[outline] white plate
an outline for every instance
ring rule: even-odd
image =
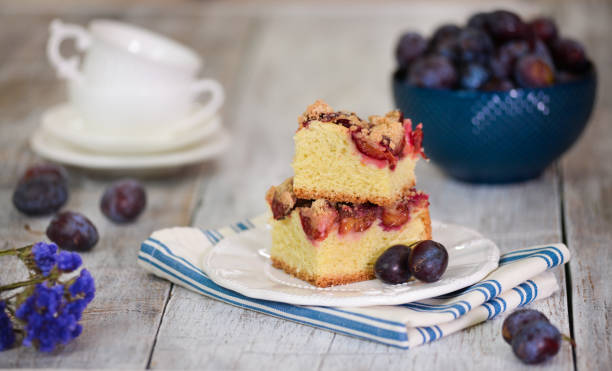
[[[221,127],[221,121],[218,115],[208,120],[191,125],[189,130],[171,130],[174,125],[168,125],[168,128],[153,128],[149,130],[140,130],[136,133],[124,132],[108,133],[92,130],[69,104],[62,104],[48,109],[41,115],[41,126],[49,133],[71,145],[92,152],[114,154],[122,153],[127,154],[137,154],[170,151],[185,147],[200,142],[218,131]]]
[[[205,255],[202,263],[203,269],[215,283],[249,297],[301,305],[334,306],[353,307],[379,305],[397,305],[442,295],[465,287],[477,282],[498,266],[499,251],[494,242],[485,238],[477,232],[464,227],[432,221],[434,239],[445,245],[449,254],[449,262],[448,267],[441,280],[433,283],[414,281],[399,285],[388,285],[377,279],[326,288],[318,288],[285,273],[271,266],[268,253],[271,242],[270,231],[264,227],[256,228],[222,240]]]
[[[230,141],[229,134],[223,129],[219,130],[214,136],[208,138],[203,142],[171,152],[167,152],[144,155],[111,155],[88,152],[68,144],[54,137],[51,133],[38,129],[30,139],[30,144],[33,151],[39,155],[50,160],[68,165],[95,170],[148,170],[165,169],[197,163],[210,159],[222,153],[227,147]]]

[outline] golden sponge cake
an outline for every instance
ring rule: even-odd
[[[374,278],[373,266],[379,255],[394,244],[405,244],[431,238],[431,227],[428,208],[428,196],[414,190],[406,191],[394,205],[383,207],[369,203],[363,204],[355,204],[329,201],[324,199],[308,200],[297,198],[292,189],[292,180],[288,179],[279,186],[271,188],[265,196],[273,213],[271,259],[274,266],[290,274],[319,287],[325,287],[366,280]]]
[[[324,102],[319,100],[308,107],[305,113],[298,118],[299,128],[294,137],[295,145],[295,155],[292,165],[294,172],[293,188],[297,197],[304,199],[316,199],[320,198],[340,202],[363,203],[369,202],[379,205],[392,205],[408,190],[414,187],[416,181],[414,170],[417,159],[422,153],[422,135],[421,124],[413,129],[410,120],[405,120],[399,111],[393,111],[383,116],[371,116],[368,121],[361,120],[355,113],[336,112]]]

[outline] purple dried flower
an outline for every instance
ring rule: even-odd
[[[95,282],[89,271],[82,269],[77,277],[71,279],[67,282],[60,280],[63,273],[76,271],[82,265],[82,259],[78,253],[64,251],[60,251],[55,243],[39,242],[32,246],[26,246],[15,250],[17,255],[31,271],[29,281],[19,282],[17,286],[28,286],[25,290],[10,298],[11,302],[0,300],[0,351],[7,349],[15,342],[14,325],[11,320],[19,323],[23,328],[23,336],[22,345],[36,347],[39,351],[49,352],[54,350],[60,345],[68,343],[80,335],[83,327],[78,323],[81,319],[84,311],[95,295]],[[14,312],[14,318],[9,315]]]
[[[73,315],[77,320],[77,321],[81,319],[82,318],[82,314],[84,310],[87,306],[88,304],[86,300],[84,299],[79,299],[68,303],[67,304],[64,309],[64,313],[67,313]]]
[[[8,349],[12,346],[15,340],[12,323],[5,310],[6,308],[6,304],[4,301],[0,301],[0,351]]]
[[[33,293],[17,309],[16,316],[26,322],[25,329],[26,333],[23,342],[24,346],[36,345],[39,350],[47,352],[53,351],[58,344],[66,344],[81,334],[82,327],[78,322],[87,303],[83,303],[83,299],[76,299],[68,295],[64,286],[59,283],[51,287],[44,284],[37,284]],[[80,276],[75,282],[79,282]]]
[[[58,248],[56,244],[52,243],[38,242],[32,248],[32,252],[35,262],[37,266],[45,277],[48,276],[51,271],[55,265],[57,261],[57,252]]]
[[[81,266],[82,260],[79,254],[75,252],[61,251],[57,257],[57,265],[59,270],[65,272],[71,272],[75,270]]]
[[[76,298],[79,297],[84,299],[88,304],[94,298],[95,294],[95,285],[94,280],[90,273],[87,269],[82,269],[79,276],[74,283],[70,286],[69,290],[72,296]]]

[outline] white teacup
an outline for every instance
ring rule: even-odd
[[[224,95],[222,86],[216,80],[195,78],[203,64],[200,57],[191,49],[163,36],[129,24],[108,20],[93,20],[87,30],[77,25],[65,24],[55,19],[51,24],[51,35],[47,44],[47,55],[60,77],[68,80],[70,101],[87,123],[102,129],[118,130],[143,129],[157,126],[178,125],[182,122],[197,123],[207,119],[216,113],[223,103]],[[84,60],[79,71],[79,57],[62,58],[59,49],[61,41],[74,37],[78,49],[85,52]],[[198,96],[207,93],[211,96],[206,103],[198,103]],[[190,120],[182,120],[189,115]]]

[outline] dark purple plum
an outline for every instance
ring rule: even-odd
[[[12,199],[14,206],[21,212],[27,215],[34,216],[50,214],[60,209],[66,202],[68,198],[68,190],[65,182],[45,175],[40,177],[33,177],[18,184],[13,194]]]
[[[490,60],[489,64],[492,74],[499,79],[505,79],[511,76],[517,59],[524,55],[528,54],[530,51],[530,46],[528,42],[521,40],[513,40],[515,41],[510,41],[500,46]]]
[[[471,63],[464,66],[461,70],[460,84],[461,88],[469,90],[476,90],[480,88],[487,82],[490,76],[490,72],[483,66],[475,63]]]
[[[589,62],[584,49],[580,43],[574,40],[565,38],[567,39],[558,39],[551,47],[555,65],[561,69],[576,73],[581,73],[588,69],[589,65]]]
[[[21,177],[19,181],[20,184],[28,181],[34,178],[48,178],[54,180],[61,181],[67,183],[68,181],[68,177],[66,169],[64,167],[54,164],[47,163],[45,164],[37,164],[29,167],[24,173]]]
[[[410,246],[400,245],[394,245],[385,251],[375,262],[374,271],[377,278],[388,284],[399,284],[407,282],[411,278],[411,274],[408,268],[408,263],[411,252]]]
[[[424,282],[434,282],[439,280],[446,270],[448,263],[448,254],[445,247],[440,243],[430,240],[425,240],[418,243],[414,246],[409,258],[408,265],[410,271],[415,278]]]
[[[92,249],[98,241],[98,231],[91,221],[83,215],[77,212],[65,211],[54,216],[46,230],[46,234],[49,239],[54,242],[62,249],[81,252],[88,251]]]
[[[502,335],[504,339],[508,344],[512,344],[512,340],[515,335],[525,326],[532,322],[539,321],[548,321],[547,317],[539,311],[531,309],[518,309],[513,312],[507,317],[505,319],[502,326]]]
[[[423,39],[420,34],[410,32],[402,35],[396,47],[396,55],[398,66],[396,78],[420,87],[440,89],[457,89],[491,91],[505,91],[517,88],[536,88],[547,87],[553,84],[578,80],[593,69],[593,65],[581,44],[574,40],[560,37],[558,26],[551,17],[539,16],[527,22],[511,10],[500,9],[495,11],[473,13],[463,27],[452,24],[444,24],[436,28],[430,39]]]
[[[450,37],[441,40],[434,44],[430,44],[427,54],[432,55],[439,55],[444,57],[448,59],[451,63],[456,63],[460,62],[460,52],[459,48],[458,37]]]
[[[473,14],[468,20],[467,25],[469,27],[481,29],[486,30],[487,25],[486,27],[488,17],[488,13],[482,12],[481,12]]]
[[[556,24],[551,18],[545,17],[539,17],[532,20],[528,25],[532,34],[537,38],[550,45],[556,40],[558,36],[558,32]]]
[[[122,179],[111,184],[106,190],[101,200],[100,206],[104,215],[112,221],[118,223],[124,223],[134,221],[142,212],[146,205],[146,193],[144,187],[137,181],[133,179]]]
[[[13,194],[12,200],[15,207],[20,211],[27,215],[44,215],[52,213],[58,210],[64,205],[68,198],[68,193],[67,183],[68,179],[66,170],[60,166],[52,164],[37,164],[28,168],[20,178]]]
[[[443,24],[436,29],[433,34],[430,41],[433,46],[443,40],[451,39],[455,38],[459,35],[461,31],[460,27],[454,24]]]
[[[512,339],[512,348],[515,354],[523,363],[530,364],[536,364],[544,362],[556,355],[560,349],[562,337],[557,328],[546,320],[531,322],[523,327]]]
[[[533,39],[535,40],[530,41],[530,47],[531,53],[538,56],[543,58],[544,59],[552,66],[554,66],[554,64],[552,56],[550,51],[547,45],[542,41],[538,39]]]
[[[557,72],[556,77],[556,82],[559,83],[564,83],[576,81],[580,79],[581,77],[580,75],[576,74],[566,71],[561,70]]]
[[[518,15],[512,12],[504,10],[498,10],[488,14],[487,19],[487,29],[493,39],[499,43],[502,43],[511,40],[524,38],[527,33],[527,27]]]
[[[487,33],[480,29],[474,28],[464,28],[458,36],[458,46],[459,58],[461,62],[468,63],[476,62],[477,63],[485,63],[493,51],[493,43]]]
[[[481,88],[481,90],[486,91],[507,91],[512,89],[515,88],[515,87],[511,80],[506,79],[502,79],[492,78],[484,84]]]
[[[415,60],[410,69],[408,78],[408,82],[412,84],[420,87],[442,89],[449,89],[454,87],[457,82],[457,73],[454,66],[448,58],[439,55],[423,56]]]
[[[543,58],[533,54],[529,54],[520,58],[515,65],[515,79],[519,85],[519,86],[527,88],[537,88],[550,86],[554,83],[555,79],[554,69],[550,63]]]
[[[399,66],[403,68],[407,68],[413,60],[422,55],[425,51],[427,47],[427,43],[425,39],[419,34],[414,32],[407,32],[402,35],[398,42],[396,52],[396,59]]]

